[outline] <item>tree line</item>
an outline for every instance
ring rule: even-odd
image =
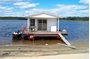
[[[26,18],[24,17],[0,17],[0,20],[26,20]]]
[[[78,21],[89,21],[89,17],[63,17],[65,18],[60,18],[60,20],[67,20]]]
[[[60,18],[60,20],[66,20],[79,21],[89,21],[89,17],[63,17],[65,18]],[[0,20],[28,20],[24,17],[0,17]]]

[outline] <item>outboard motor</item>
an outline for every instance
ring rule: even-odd
[[[64,35],[67,35],[67,30],[63,29],[61,33]]]
[[[18,30],[19,31],[15,32],[12,33],[14,39],[15,38],[19,38],[17,39],[21,38],[22,34],[23,33]]]

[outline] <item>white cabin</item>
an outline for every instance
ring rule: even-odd
[[[48,13],[44,12],[40,12],[42,13],[39,13],[27,16],[26,19],[27,17],[27,27],[28,31],[47,31],[54,32],[59,31],[59,18],[62,18],[60,17],[59,16]]]

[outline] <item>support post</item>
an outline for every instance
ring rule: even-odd
[[[37,27],[38,27],[37,19],[35,19],[35,31],[39,30],[38,29]]]
[[[30,23],[30,19],[28,17],[27,22],[27,29],[29,32]]]
[[[58,19],[58,32],[59,30],[59,17]]]

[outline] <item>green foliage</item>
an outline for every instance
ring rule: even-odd
[[[78,21],[89,21],[89,17],[63,17],[65,18],[60,18],[60,20],[65,20]],[[28,20],[24,17],[0,17],[0,20]]]
[[[77,21],[89,21],[89,17],[67,17],[65,18],[60,18],[60,20],[66,20]]]
[[[0,17],[0,20],[26,20],[26,18],[22,17]]]

